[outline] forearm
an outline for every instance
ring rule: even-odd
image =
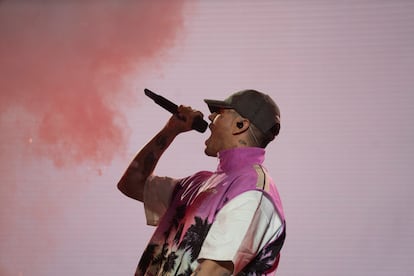
[[[194,272],[193,271],[192,276],[229,276],[232,274],[233,268],[233,263],[229,261],[223,261],[203,260],[205,261],[201,262]]]
[[[117,186],[120,191],[129,197],[142,201],[143,201],[143,192],[146,179],[152,174],[161,156],[179,133],[175,131],[167,124],[153,139],[143,147],[132,161],[124,174],[119,181]]]
[[[192,129],[192,122],[196,116],[202,116],[202,113],[194,110],[189,107],[179,106],[176,114],[171,117],[163,129],[148,143],[142,148],[133,160],[120,180],[117,185],[119,190],[129,197],[142,201],[143,199],[144,186],[147,179],[150,176],[163,153],[168,147],[179,133],[183,133]]]

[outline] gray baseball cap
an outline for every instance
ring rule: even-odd
[[[212,113],[217,111],[222,108],[227,109],[234,109],[242,116],[246,118],[260,130],[266,136],[275,136],[279,133],[280,125],[280,112],[279,108],[269,95],[263,93],[255,90],[242,90],[231,95],[223,101],[207,99],[204,100]]]

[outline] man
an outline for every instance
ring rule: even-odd
[[[178,107],[178,114],[172,116],[162,130],[137,154],[118,184],[118,188],[127,196],[143,202],[148,223],[157,227],[138,265],[135,275],[262,275],[274,273],[279,260],[279,253],[285,238],[285,221],[280,198],[272,180],[263,166],[265,152],[264,148],[278,135],[280,127],[280,115],[279,108],[269,96],[254,90],[245,90],[233,94],[223,101],[205,100],[211,112],[209,118],[211,135],[205,142],[205,155],[218,157],[219,164],[215,172],[203,171],[182,179],[153,176],[154,169],[160,157],[178,134],[191,130],[193,119],[197,116],[202,116],[201,112],[182,106]]]

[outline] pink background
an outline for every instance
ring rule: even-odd
[[[246,88],[254,88],[272,95],[282,110],[282,131],[276,141],[268,147],[266,165],[274,176],[283,200],[288,225],[287,236],[278,275],[360,276],[373,275],[413,275],[414,237],[413,193],[414,163],[414,1],[327,1],[94,1],[5,1],[0,1],[0,276],[89,275],[132,275],[139,258],[153,229],[145,225],[142,205],[125,197],[116,190],[116,183],[135,154],[165,123],[170,115],[144,96],[143,89],[147,87],[175,101],[208,113],[203,98],[222,99],[231,93]],[[157,174],[181,177],[202,169],[215,169],[216,160],[203,155],[204,141],[209,134],[192,132],[180,135],[163,157],[156,170]]]

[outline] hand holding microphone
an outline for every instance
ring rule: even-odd
[[[163,97],[155,93],[150,90],[145,88],[144,91],[147,96],[154,100],[155,104],[156,103],[168,111],[173,114],[177,114],[178,112],[178,106],[174,103]],[[201,116],[198,116],[193,119],[192,128],[193,129],[197,131],[202,133],[206,131],[208,124]]]

